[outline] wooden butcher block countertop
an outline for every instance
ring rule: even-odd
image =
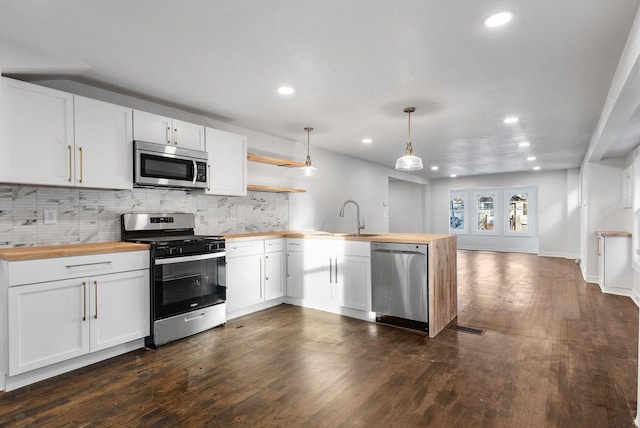
[[[14,248],[4,249],[0,249],[0,259],[10,261],[18,261],[62,257],[76,256],[131,251],[147,250],[150,248],[148,244],[143,244],[123,242],[102,242],[100,243],[91,243],[58,245]]]
[[[628,232],[622,231],[596,231],[597,236],[610,237],[632,237],[632,234]]]
[[[350,232],[334,232],[312,231],[284,231],[282,232],[259,232],[253,233],[231,234],[224,235],[225,240],[236,241],[262,239],[285,238],[303,238],[322,239],[345,240],[373,242],[409,243],[428,244],[434,241],[444,239],[455,239],[454,235],[438,234],[398,233],[364,233],[360,236],[355,236]]]

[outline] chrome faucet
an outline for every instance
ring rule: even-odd
[[[340,217],[344,217],[344,211],[345,207],[348,203],[352,203],[356,206],[357,212],[357,229],[356,236],[360,236],[360,231],[365,228],[364,219],[362,221],[362,225],[360,222],[360,209],[358,203],[353,200],[348,200],[343,203],[339,213]]]

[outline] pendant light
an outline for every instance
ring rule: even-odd
[[[415,111],[415,107],[406,107],[403,112],[408,113],[408,139],[405,154],[397,159],[395,169],[402,171],[410,171],[419,170],[423,169],[423,164],[421,158],[413,155],[413,150],[411,140],[411,124],[410,119],[411,113]]]
[[[304,130],[307,131],[307,148],[308,148],[306,161],[305,162],[305,166],[300,168],[300,175],[310,177],[319,175],[318,169],[312,166],[309,151],[309,133],[314,129],[311,127],[305,127]]]

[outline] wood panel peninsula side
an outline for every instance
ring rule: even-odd
[[[429,315],[429,337],[434,337],[457,317],[457,258],[456,247],[457,243],[455,235],[437,234],[391,233],[368,234],[361,236],[354,236],[350,233],[314,231],[290,231],[286,232],[265,232],[224,235],[226,239],[236,241],[275,238],[300,238],[376,242],[426,244],[429,246],[428,255]]]

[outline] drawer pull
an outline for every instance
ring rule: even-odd
[[[83,281],[82,283],[83,287],[83,315],[82,320],[85,321],[86,321],[86,282]]]
[[[112,264],[112,261],[105,261],[101,262],[98,262],[81,264],[67,265],[66,264],[66,268],[70,268],[88,266],[97,265],[108,264]]]
[[[98,319],[98,285],[97,281],[94,281],[95,291],[95,295],[94,293],[95,299],[95,313],[94,318],[97,319]]]

